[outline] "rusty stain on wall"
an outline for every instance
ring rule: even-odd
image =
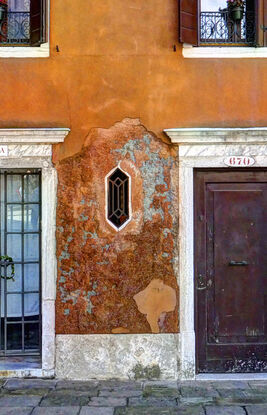
[[[57,241],[58,273],[58,285],[56,307],[56,333],[145,333],[157,330],[161,332],[178,332],[178,313],[176,301],[178,289],[174,271],[174,263],[177,235],[177,187],[178,179],[176,153],[171,147],[146,129],[137,119],[126,119],[107,129],[92,129],[88,135],[81,152],[57,164],[58,176]],[[122,169],[130,175],[132,180],[132,219],[124,229],[117,232],[105,220],[105,176],[120,163]],[[154,283],[159,285],[164,294],[153,315],[152,307],[146,316],[138,308],[134,297],[145,290],[150,290],[155,299],[152,288]]]
[[[164,284],[162,280],[158,279],[153,279],[150,283],[145,289],[134,296],[134,300],[137,302],[138,309],[141,313],[146,315],[147,320],[150,326],[152,333],[159,333],[160,329],[158,323],[161,316],[164,316],[163,321],[166,316],[166,313],[174,310],[176,305],[176,293],[174,289]],[[161,326],[163,323],[161,320]]]

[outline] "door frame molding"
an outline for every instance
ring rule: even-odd
[[[223,161],[229,155],[252,156],[255,160],[255,165],[248,169],[267,167],[267,128],[263,128],[181,128],[164,130],[170,138],[172,143],[178,145],[177,149],[179,166],[179,213],[178,250],[179,254],[177,272],[177,278],[180,290],[180,353],[179,357],[180,367],[180,378],[184,380],[194,379],[196,375],[196,361],[195,328],[194,267],[194,168],[227,168]]]
[[[57,172],[52,163],[52,144],[63,142],[70,129],[64,128],[48,128],[44,129],[0,129],[0,145],[8,145],[8,154],[0,158],[0,169],[30,168],[41,169],[42,193],[42,233],[41,237],[42,245],[42,341],[42,367],[39,369],[28,368],[15,370],[0,370],[0,377],[23,377],[27,376],[42,377],[49,377],[54,376],[55,370],[55,308],[57,267],[56,254],[56,240],[55,236],[56,224],[56,203],[57,181]]]

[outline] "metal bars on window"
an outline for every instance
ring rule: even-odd
[[[121,169],[117,168],[107,179],[108,189],[108,220],[118,229],[122,227],[129,219],[129,177]]]
[[[1,226],[0,249],[1,258],[0,265],[1,274],[0,295],[0,356],[15,355],[39,355],[41,342],[41,174],[37,171],[6,171],[0,173],[0,189],[1,203],[0,216]],[[14,276],[11,270],[14,266]]]
[[[215,45],[217,44],[246,46],[255,44],[255,39],[256,35],[255,30],[255,12],[245,11],[241,20],[233,20],[228,10],[225,9],[217,12],[201,12],[200,21],[200,43],[203,44]]]

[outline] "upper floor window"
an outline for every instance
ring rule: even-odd
[[[180,41],[197,46],[219,46],[267,46],[267,0],[180,0]]]
[[[21,46],[19,45],[28,46],[37,46],[45,42],[45,11],[44,4],[45,0],[0,0],[0,45]]]

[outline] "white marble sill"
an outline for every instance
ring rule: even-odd
[[[38,47],[16,46],[4,46],[0,47],[0,58],[45,58],[49,57],[50,53],[49,48],[49,43],[44,43]]]
[[[183,44],[183,48],[182,53],[185,58],[205,58],[209,59],[214,58],[267,58],[267,47],[257,47],[259,48],[251,47],[241,47],[213,46],[215,47],[203,46],[195,47],[191,45],[187,44]]]

